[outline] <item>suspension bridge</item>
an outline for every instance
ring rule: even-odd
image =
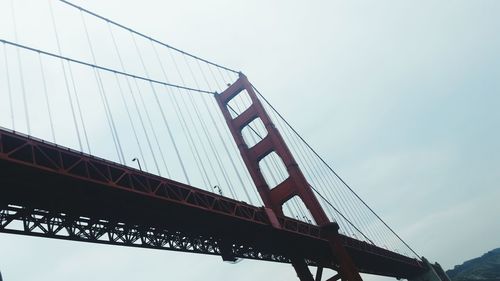
[[[224,261],[251,259],[292,264],[300,280],[324,280],[323,269],[327,267],[339,273],[327,280],[361,280],[360,272],[413,280],[448,280],[438,264],[431,264],[419,255],[370,208],[264,97],[243,73],[191,54],[67,1],[29,2],[36,14],[27,13],[24,1],[1,1],[0,39],[3,54],[0,61],[0,232],[66,240],[176,251],[221,256]],[[316,266],[315,277],[309,270]]]

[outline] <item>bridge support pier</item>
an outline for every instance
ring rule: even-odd
[[[333,222],[327,224],[322,227],[323,237],[328,240],[333,254],[336,255],[340,263],[338,273],[334,276],[328,279],[330,281],[335,281],[339,280],[346,281],[363,281],[351,258],[342,244],[339,238],[339,232],[338,234],[339,227],[337,223]],[[322,277],[323,269],[322,267],[318,267],[315,278],[313,276],[303,258],[294,257],[290,259],[300,281],[321,281]],[[408,280],[411,281],[451,281],[449,280]]]
[[[330,246],[333,253],[338,257],[340,264],[339,268],[338,273],[334,278],[328,280],[334,280],[339,279],[351,281],[363,281],[350,256],[340,240],[338,231],[340,226],[334,222],[322,226],[323,236],[330,242]]]
[[[291,259],[292,263],[292,265],[294,268],[300,281],[315,281],[304,259],[302,258],[295,257]]]
[[[317,269],[316,274],[315,281],[321,281],[322,277],[323,269],[323,267],[319,266]]]
[[[408,281],[451,281],[439,263],[432,264],[424,257],[422,257],[422,260],[426,269],[427,270],[423,273],[419,275],[412,278],[408,279]]]

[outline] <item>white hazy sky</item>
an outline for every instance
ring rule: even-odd
[[[499,198],[500,164],[500,1],[473,0],[439,1],[261,1],[218,0],[208,1],[105,1],[89,0],[75,2],[177,47],[242,71],[345,179],[418,253],[442,264],[445,269],[500,246]],[[235,265],[223,263],[220,258],[172,252],[97,245],[0,234],[0,267],[5,281],[48,280],[296,280],[292,266],[246,260]]]

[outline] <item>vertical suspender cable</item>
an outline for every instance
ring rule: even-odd
[[[237,198],[235,193],[233,184],[230,178],[227,174],[223,166],[219,155],[217,151],[214,146],[213,140],[209,134],[205,121],[201,118],[199,109],[191,94],[189,96],[196,115],[201,125],[203,132],[208,143],[212,153],[214,156],[218,166],[228,187],[234,198]],[[187,60],[186,56],[184,54],[183,58],[194,81],[198,89],[200,86],[196,78],[192,69]]]
[[[7,83],[7,88],[9,101],[10,115],[11,119],[12,129],[15,130],[15,125],[14,110],[13,99],[11,81],[9,68],[6,44],[4,42],[3,44],[4,57],[5,63],[5,67]]]
[[[203,153],[207,159],[208,163],[208,166],[212,172],[217,183],[216,185],[220,185],[220,181],[218,176],[215,172],[214,167],[209,157],[204,143],[200,141],[200,145]],[[178,74],[182,84],[185,85],[185,83],[182,74],[179,69],[175,58],[170,50],[167,50],[174,66]],[[196,128],[196,124],[193,118],[193,114],[188,113],[187,116],[189,121],[191,122],[194,133],[198,140],[201,140],[198,130]],[[194,137],[192,141],[193,142],[193,146],[197,156],[200,160],[201,165],[204,171],[205,170],[203,160],[200,153],[199,153],[196,144],[195,146]],[[181,95],[180,99],[184,108],[188,110],[188,104],[185,99],[185,95],[181,93],[181,89],[178,89],[179,94]],[[191,137],[191,131],[188,126],[187,131]],[[234,194],[232,194],[232,198],[234,198]],[[184,93],[189,95],[189,92]],[[175,96],[174,97],[176,100]]]
[[[284,134],[287,139],[289,144],[292,145],[292,149],[296,151],[297,151],[297,155],[302,162],[305,163],[304,168],[306,173],[311,173],[308,171],[312,171],[313,177],[317,180],[319,179],[318,178],[315,172],[314,173],[315,169],[311,167],[310,163],[308,163],[307,158],[304,157],[301,150],[297,150],[296,147],[295,149],[296,145],[295,139],[291,138],[285,128],[284,129],[281,123],[282,122],[277,122],[277,125]],[[330,206],[327,206],[326,210],[330,215],[331,218],[335,219],[335,217]],[[344,225],[344,221],[340,220],[338,221],[341,222],[342,226],[345,227]],[[349,224],[346,225],[350,228]],[[334,201],[336,200],[331,200]]]
[[[56,138],[53,121],[51,108],[49,100],[48,92],[47,87],[45,73],[42,60],[40,53],[38,53],[38,57],[41,75],[42,76],[43,88],[44,95],[47,108],[47,110],[49,117],[49,121],[51,132],[52,138],[54,143],[58,143],[56,142]]]
[[[27,130],[28,134],[31,134],[31,130],[29,117],[29,113],[26,94],[24,76],[23,69],[20,55],[20,51],[19,48],[16,48],[17,62],[18,60],[19,70],[20,79],[21,85],[20,83],[22,94],[22,98],[23,102],[26,121]],[[14,6],[14,2],[15,1],[11,0],[11,10],[14,29],[14,37],[16,42],[18,42],[17,27]]]
[[[169,138],[172,143],[175,152],[185,178],[188,184],[190,184],[190,179],[188,175],[182,159],[177,145],[175,141],[169,124],[167,121],[165,113],[163,109],[159,100],[158,95],[152,83],[150,83],[151,88],[156,102],[161,114],[164,125],[166,127]],[[146,77],[150,77],[149,75],[141,53],[134,37],[133,33],[130,33],[136,50],[144,70]]]
[[[355,222],[357,226],[357,229],[353,229],[349,224],[347,224],[348,228],[346,229],[353,231],[353,233],[355,232],[359,232],[358,229],[361,231],[361,229],[360,229],[362,225],[366,225],[366,223],[361,223],[359,216],[355,215],[352,213],[356,214],[356,211],[352,209],[353,207],[353,202],[348,202],[349,200],[344,198],[344,197],[343,193],[340,194],[343,195],[339,198],[343,199],[339,202],[343,202],[344,206],[342,206],[344,210],[340,210],[338,211],[343,213],[338,213],[342,215],[346,210],[348,213],[348,217],[346,213],[346,218],[350,217],[355,219],[356,221]],[[301,152],[302,149],[300,150],[296,149],[296,147],[302,148],[303,147],[301,145],[297,145],[294,138],[290,135],[290,128],[288,127],[284,128],[279,121],[283,119],[279,118],[278,119],[276,112],[273,110],[271,110],[274,116],[277,121],[277,125],[280,126],[281,129],[289,140],[293,140],[294,141],[289,144],[293,145],[293,149],[298,150],[296,151]],[[331,192],[330,188],[322,188],[322,185],[318,185],[320,186],[316,186],[316,190],[321,197],[335,202],[336,201],[331,199],[335,196],[333,196]],[[308,160],[315,157],[308,156],[310,157],[307,157],[307,153],[305,151],[303,156],[307,160]],[[325,184],[324,180],[325,176],[324,173],[323,175],[319,177],[323,183],[323,185]],[[305,167],[307,170],[308,166],[312,165],[311,162],[307,161],[306,160],[306,165]],[[373,244],[373,233],[370,231],[369,235],[372,236],[370,240]],[[325,189],[327,192],[327,197],[325,197],[320,193],[325,193]],[[359,233],[366,237],[368,236],[364,233]],[[313,172],[317,169],[313,168]],[[328,194],[329,196],[330,194],[330,198],[328,198]],[[348,206],[347,209],[345,206]],[[339,190],[342,191],[342,189]],[[319,190],[322,189],[324,190]],[[332,193],[335,194],[337,193]],[[327,210],[329,209],[328,207]]]
[[[193,138],[186,121],[184,114],[179,105],[176,95],[172,92],[170,88],[166,87],[168,97],[173,105],[177,118],[180,122],[181,127],[183,134],[186,139],[191,153],[194,159],[203,181],[207,189],[212,188],[211,182],[195,144]],[[168,78],[165,69],[161,60],[158,52],[154,46],[153,41],[151,41],[151,46],[155,55],[165,80],[168,81]]]
[[[137,112],[142,129],[144,134],[151,154],[157,171],[158,175],[161,175],[160,169],[154,152],[152,146],[151,141],[147,132],[142,115],[140,112],[138,104],[136,99],[128,76],[124,78],[126,78],[127,86],[135,108]],[[113,43],[122,71],[125,71],[125,68],[122,57],[120,53],[114,36],[110,26],[108,25],[108,29],[110,33]],[[138,87],[136,82],[138,94],[142,97]],[[156,140],[156,135],[154,135],[154,136]]]
[[[278,125],[287,137],[288,138],[293,140],[293,142],[291,143],[298,152],[302,152],[305,154],[301,154],[304,158],[306,163],[305,167],[306,167],[312,164],[308,161],[309,159],[306,153],[300,150],[295,148],[297,145],[293,138],[290,135],[288,130],[281,125],[280,119],[276,117],[276,113],[275,112],[271,110],[271,112],[273,112],[275,117],[278,122],[277,123]],[[343,210],[339,210],[336,212],[340,214],[340,215],[344,214],[346,210],[349,211],[346,207],[346,203],[343,199],[343,197],[339,197],[342,199],[339,201],[344,203],[343,206],[341,204]],[[334,202],[336,201],[331,199],[336,198],[339,202],[338,197],[337,197],[332,194],[329,189],[325,189],[328,191],[327,194],[326,198]],[[347,229],[354,233],[356,231],[348,222],[347,224],[348,228]],[[319,178],[323,180],[324,176],[319,176]],[[310,169],[314,171],[316,170],[314,167]],[[316,190],[320,191],[316,185]],[[328,195],[330,195],[330,198],[327,198]],[[300,144],[299,147],[300,149]],[[331,208],[326,208],[329,209]]]
[[[372,241],[375,236],[380,238],[379,233],[374,234],[368,227],[368,224],[365,217],[364,221],[362,215],[361,217],[357,215],[353,216],[352,213],[357,214],[360,210],[355,208],[355,210],[347,209],[344,205],[344,209],[349,211],[350,216],[356,218],[358,226],[364,225],[365,229],[370,232],[368,233],[371,237]],[[331,186],[337,186],[337,189],[342,192],[341,195],[341,202],[347,203],[349,200],[344,198],[343,188],[341,188],[333,182],[331,181],[328,173],[323,173],[321,168],[319,169],[321,174],[320,178],[325,186],[326,186],[324,182],[325,178],[329,181]],[[299,147],[302,152],[306,155],[303,148],[304,145],[301,141],[299,145],[296,144],[295,139],[291,136],[289,127],[284,128],[281,126],[281,122],[278,122],[279,125],[285,133],[287,137],[292,139],[295,145]],[[322,190],[326,190],[328,195],[329,193],[332,199],[333,198],[332,193],[335,194],[337,193],[331,192],[330,188],[327,187]],[[311,159],[318,160],[314,155],[310,156],[310,150],[304,149],[309,152],[309,156],[304,159]],[[283,121],[281,118],[278,118],[276,113],[274,110],[270,110],[273,112],[276,119]],[[323,168],[324,165],[319,164],[318,167]],[[313,165],[312,162],[305,165]],[[313,170],[314,171],[318,170],[315,167]],[[351,204],[356,203],[351,200]],[[366,210],[363,207],[361,211]],[[350,198],[349,196],[346,197]],[[350,206],[352,205],[347,205]]]
[[[351,211],[356,215],[350,215],[355,217],[358,221],[362,221],[361,225],[362,223],[367,229],[369,224],[366,219],[366,217],[363,221],[363,216],[360,216],[360,212],[364,213],[367,208],[357,208],[354,206],[356,202],[353,197],[348,195],[351,195],[343,186],[336,183],[335,178],[331,173],[328,173],[328,171],[324,172],[324,165],[320,165],[322,164],[317,162],[318,158],[313,155],[309,156],[316,162],[320,172],[324,175],[332,187],[335,185],[341,194],[341,198],[344,198],[345,201],[349,203],[350,202]],[[304,149],[311,154],[311,150],[306,148]],[[376,237],[371,230],[370,232],[372,237]],[[331,191],[328,188],[327,191]],[[347,195],[344,193],[347,192]]]
[[[71,64],[68,60],[68,67],[70,79],[74,93],[77,107],[79,116],[80,117],[80,121],[82,125],[82,129],[88,152],[90,154],[92,153],[90,144],[85,124],[83,117],[82,108],[81,110],[80,102],[77,89],[76,84],[72,70]]]
[[[64,61],[60,59],[61,63],[61,67],[63,72],[63,75],[65,82],[66,91],[68,96],[74,124],[75,130],[76,132],[79,145],[80,151],[83,151],[83,147],[82,144],[79,130],[74,110],[73,102],[70,91],[69,84],[65,68]],[[62,53],[60,44],[59,37],[57,30],[55,18],[50,0],[48,0],[50,13],[54,32],[59,55],[63,54]]]
[[[143,163],[144,166],[146,171],[149,171],[147,163],[147,161],[145,161],[144,155],[138,136],[130,111],[129,107],[124,96],[123,90],[120,82],[117,73],[114,74],[116,82],[116,83],[119,89],[119,92],[121,100],[126,110],[127,115],[130,125],[132,129],[135,141],[139,151],[139,155],[141,163]]]
[[[94,74],[96,78],[101,98],[103,102],[105,109],[106,116],[108,121],[115,145],[115,148],[117,152],[119,160],[122,164],[126,164],[126,161],[123,152],[118,134],[114,120],[106,93],[99,70],[93,67]],[[80,10],[80,14],[90,51],[92,58],[94,64],[96,64],[96,58],[94,52],[93,47],[85,20],[82,12]]]
[[[135,104],[136,110],[140,118],[142,119],[141,112],[144,112],[147,121],[152,133],[154,141],[161,157],[159,159],[163,162],[163,166],[166,167],[165,159],[163,156],[163,151],[160,144],[156,131],[147,107],[140,87],[137,79],[133,79],[136,90],[139,97],[140,104],[144,110],[140,110],[137,104],[133,93],[131,92],[132,99],[133,99]],[[160,169],[157,164],[158,173],[161,177],[162,174]],[[153,158],[156,159],[156,152],[152,151]],[[143,124],[144,132],[147,138],[147,131]],[[158,162],[155,161],[155,165]]]
[[[156,136],[156,131],[148,113],[147,107],[141,94],[141,101],[146,112],[150,123],[151,129],[155,135],[155,137],[162,162],[165,169],[168,177],[170,177],[170,171],[168,167],[162,147],[159,142]],[[157,105],[163,118],[164,124],[166,124],[167,132],[169,136],[171,141],[174,142],[167,122],[165,116],[163,109],[159,101],[156,90],[152,82],[148,82],[149,86],[152,92],[152,94],[155,99]],[[141,54],[136,43],[135,39],[131,33],[131,37],[133,41],[136,51],[137,52],[142,66],[146,76],[149,80],[150,76],[148,74],[146,67]],[[135,85],[138,86],[137,80]],[[187,179],[188,184],[190,179]],[[175,142],[174,147],[176,148]]]

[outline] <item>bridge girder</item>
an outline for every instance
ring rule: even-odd
[[[276,229],[269,220],[265,208],[253,206],[196,188],[59,146],[14,132],[0,129],[0,232],[106,244],[161,249],[290,263],[290,257],[298,255],[305,259],[306,264],[336,269],[339,263],[335,255],[331,252],[320,227],[282,216],[275,217],[282,229]],[[405,278],[418,274],[423,268],[419,261],[340,234],[341,242],[353,258],[357,267],[361,272]],[[229,244],[230,253],[224,253],[221,247]]]

